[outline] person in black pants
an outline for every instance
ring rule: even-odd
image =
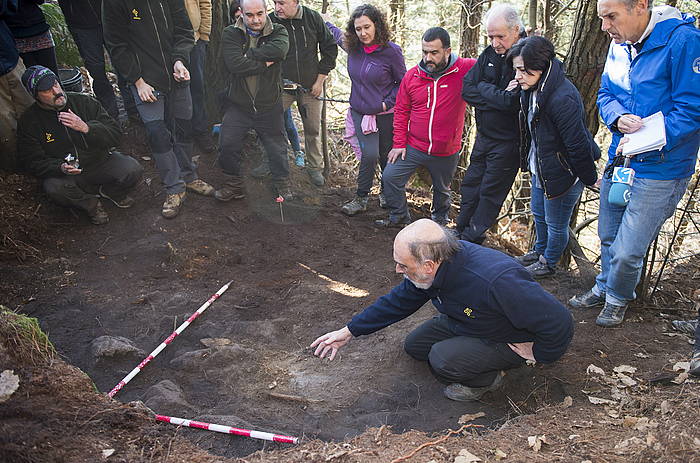
[[[110,116],[119,121],[119,112],[116,98],[112,85],[108,79],[105,70],[104,42],[101,18],[101,12],[102,0],[59,0],[59,4],[64,15],[67,25],[87,69],[93,79],[93,88],[95,95]],[[135,121],[140,121],[134,100],[123,77],[116,71],[119,87],[125,110],[130,120]]]
[[[463,80],[462,98],[475,108],[477,131],[476,139],[471,153],[470,162],[460,187],[461,197],[460,213],[457,219],[457,229],[462,239],[479,244],[485,239],[484,232],[494,224],[519,168],[518,115],[519,92],[513,69],[505,64],[505,55],[524,33],[524,28],[516,10],[511,5],[495,4],[487,13],[484,24],[491,43],[480,55],[476,63]]]
[[[396,263],[396,272],[404,275],[404,281],[359,313],[344,327],[319,337],[310,345],[321,358],[329,354],[332,361],[339,349],[355,337],[371,334],[408,317],[430,301],[440,314],[416,327],[406,338],[404,348],[410,356],[420,361],[427,361],[438,380],[448,384],[443,393],[448,399],[459,401],[476,401],[487,392],[497,389],[503,382],[504,370],[515,368],[529,360],[545,363],[555,362],[565,353],[573,336],[573,319],[568,309],[532,279],[522,266],[501,252],[456,239],[452,232],[427,219],[420,219],[400,231],[394,240],[393,257]]]

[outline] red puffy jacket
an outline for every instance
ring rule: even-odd
[[[463,78],[475,63],[476,59],[466,58],[457,58],[449,68],[436,79],[429,76],[419,65],[407,71],[400,85],[394,110],[394,125],[393,148],[405,148],[407,144],[423,152],[436,156],[449,156],[460,150],[466,104],[461,95]]]

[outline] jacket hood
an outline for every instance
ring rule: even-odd
[[[681,13],[675,8],[667,5],[663,5],[652,8],[651,14],[649,22],[645,30],[637,42],[638,43],[646,39],[651,33],[658,23],[671,19],[681,20],[682,18]]]
[[[666,16],[661,16],[653,23],[653,27],[649,29],[647,39],[642,50],[647,50],[667,44],[671,36],[673,31],[679,27],[688,26],[695,28],[695,17],[685,13],[680,13],[675,8],[669,7],[659,7],[666,11]],[[679,16],[673,15],[674,10]],[[654,18],[654,12],[651,17]],[[649,21],[651,26],[652,20]]]
[[[457,56],[455,53],[451,53],[448,62],[447,66],[443,69],[439,71],[435,72],[431,72],[426,69],[424,61],[422,60],[418,63],[418,68],[429,77],[434,79],[439,77],[447,72],[456,64],[457,60]]]

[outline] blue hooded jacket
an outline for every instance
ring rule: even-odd
[[[619,140],[623,137],[614,124],[622,114],[631,113],[643,118],[660,111],[664,114],[667,145],[660,151],[652,151],[640,154],[632,158],[631,166],[635,171],[637,177],[658,180],[669,180],[690,177],[693,173],[700,142],[700,31],[694,27],[695,18],[683,13],[681,19],[671,18],[656,23],[638,55],[631,60],[627,44],[611,43],[608,54],[597,100],[602,119],[614,135],[608,153],[609,160],[613,159]],[[652,14],[662,14],[655,8]]]

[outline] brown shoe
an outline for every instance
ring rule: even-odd
[[[100,225],[105,224],[109,222],[109,216],[103,208],[101,202],[98,200],[95,207],[91,210],[87,211],[89,216],[92,223],[96,225]]]
[[[162,212],[163,217],[170,219],[176,217],[179,213],[182,204],[186,196],[186,192],[182,191],[184,192],[173,194],[168,194],[165,201],[163,205]]]
[[[242,177],[231,177],[220,189],[215,191],[215,198],[220,201],[229,201],[233,199],[241,199],[245,198],[245,192]]]
[[[186,190],[198,194],[205,196],[212,196],[216,193],[214,187],[204,181],[200,179],[195,180],[186,184]]]

